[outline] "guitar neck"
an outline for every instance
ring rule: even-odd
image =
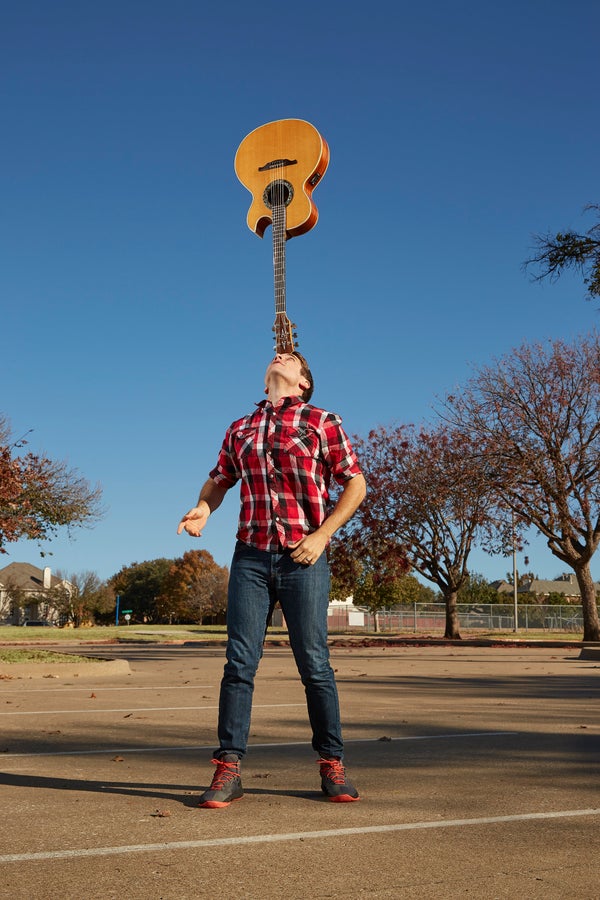
[[[275,352],[280,353],[292,353],[294,349],[294,341],[293,326],[288,319],[286,309],[286,207],[284,202],[272,205],[273,257],[274,275],[275,309],[275,322],[273,329],[275,336]]]
[[[282,203],[272,207],[273,222],[272,220],[273,244],[274,287],[275,297],[275,314],[286,313],[286,205]]]

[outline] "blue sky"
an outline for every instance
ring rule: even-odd
[[[206,547],[220,564],[229,564],[237,516],[237,493],[229,495],[199,541],[175,536],[178,519],[190,507],[215,460],[226,426],[261,399],[264,369],[272,351],[273,289],[271,232],[260,241],[244,224],[250,196],[234,176],[233,159],[242,137],[261,124],[281,118],[304,118],[316,126],[331,146],[331,166],[314,195],[321,215],[314,230],[287,243],[287,306],[317,381],[314,402],[339,412],[350,435],[380,424],[427,421],[437,398],[464,382],[473,370],[525,341],[559,337],[571,340],[597,326],[598,313],[575,276],[540,287],[521,270],[536,231],[591,227],[583,205],[597,201],[599,128],[597,110],[599,7],[593,0],[508,0],[502,3],[385,0],[355,7],[341,2],[293,4],[232,2],[213,6],[189,0],[23,1],[4,9],[0,41],[0,190],[0,300],[2,311],[1,404],[17,436],[31,429],[30,447],[66,461],[103,487],[107,513],[101,525],[43,546],[54,555],[43,559],[35,542],[12,545],[0,563],[27,561],[71,573],[92,569],[105,579],[127,564]],[[527,552],[539,577],[554,577],[562,566],[535,540]],[[505,576],[510,561],[475,553],[471,568],[491,579]]]

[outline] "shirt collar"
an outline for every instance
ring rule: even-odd
[[[277,404],[273,404],[270,400],[266,399],[261,401],[256,404],[258,408],[263,409],[267,408],[276,410],[285,409],[293,405],[298,405],[304,403],[304,402],[300,396],[288,396],[282,398]]]

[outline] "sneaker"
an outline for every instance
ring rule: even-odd
[[[198,806],[204,808],[218,808],[227,807],[233,801],[241,798],[243,794],[240,772],[240,760],[236,754],[225,754],[220,758],[211,760],[217,767],[212,780],[210,788],[200,796]]]
[[[344,766],[340,760],[335,758],[329,760],[323,759],[317,760],[320,766],[321,782],[322,791],[327,795],[329,800],[333,802],[352,802],[360,799],[357,790],[346,778]]]

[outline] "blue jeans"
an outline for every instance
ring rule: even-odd
[[[229,752],[244,756],[247,747],[255,676],[262,653],[266,629],[275,604],[279,600],[285,618],[292,650],[305,691],[312,734],[312,748],[324,758],[342,758],[343,750],[337,689],[327,647],[327,613],[329,598],[329,566],[324,553],[312,567],[293,562],[289,551],[273,552],[261,551],[237,541],[230,572],[227,617],[228,638],[225,664],[220,693],[218,734],[220,754]]]

